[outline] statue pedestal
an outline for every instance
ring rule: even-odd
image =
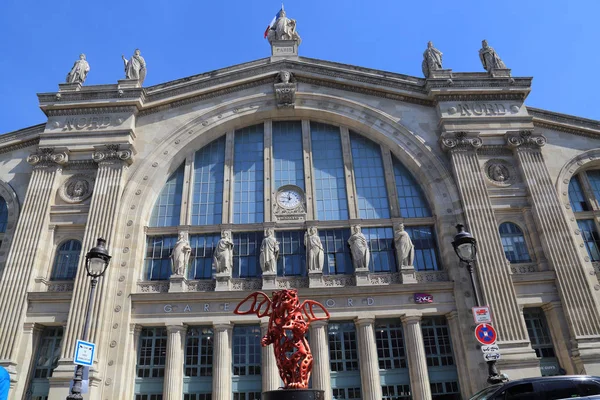
[[[60,83],[58,84],[59,88],[59,92],[67,92],[80,91],[82,86],[81,83]]]
[[[125,79],[121,80],[118,80],[118,87],[119,89],[138,88],[140,87],[139,81],[136,79]]]
[[[430,71],[430,75],[428,79],[451,79],[452,77],[452,69],[439,69],[441,70],[436,70]]]
[[[277,289],[277,285],[276,280],[277,275],[276,272],[263,272],[262,276],[263,280],[262,289],[265,290],[272,290]]]
[[[416,274],[414,267],[415,266],[401,266],[400,271],[401,276],[401,280],[403,284],[412,284],[417,283]]]
[[[309,288],[314,288],[323,287],[325,286],[323,280],[323,275],[322,271],[310,271],[308,272],[309,282]]]
[[[271,57],[271,61],[275,61],[281,59],[281,58],[298,57],[298,42],[295,40],[275,40],[271,42],[272,53]]]
[[[490,73],[491,76],[494,77],[510,77],[511,75],[511,69],[493,69]]]
[[[187,280],[184,276],[178,275],[172,275],[170,278],[169,293],[177,293],[186,292],[187,290]]]
[[[265,400],[324,400],[325,396],[323,390],[311,389],[278,389],[280,390],[267,391],[262,394],[262,399]]]
[[[228,273],[217,273],[215,276],[216,282],[215,291],[230,291],[231,289],[231,275]]]
[[[369,274],[370,272],[368,268],[361,268],[355,270],[356,286],[369,286],[370,284]]]

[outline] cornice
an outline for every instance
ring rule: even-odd
[[[47,104],[51,104],[54,106],[60,105],[62,103],[68,103],[95,100],[109,100],[113,99],[126,100],[135,100],[140,99],[143,103],[145,100],[144,88],[118,89],[117,85],[112,85],[115,87],[110,89],[96,88],[93,86],[83,86],[81,91],[71,92],[38,93],[38,98],[41,105]],[[106,85],[100,85],[103,87]]]
[[[70,108],[47,110],[46,113],[47,117],[60,116],[80,115],[91,114],[101,114],[124,113],[137,113],[137,107],[133,106],[109,106],[107,107],[100,107],[78,108]]]
[[[14,151],[24,148],[38,145],[40,140],[39,137],[36,138],[24,141],[11,145],[4,147],[0,147],[0,154],[8,153]]]
[[[600,134],[600,121],[582,118],[565,114],[562,114],[531,107],[527,107],[527,111],[533,118],[533,123],[535,127],[545,128],[586,137],[592,137],[597,138]]]
[[[494,93],[484,94],[466,93],[454,94],[436,95],[435,98],[436,102],[459,101],[486,101],[495,100],[518,101],[524,101],[526,97],[526,94],[521,92],[515,93]]]
[[[39,134],[43,132],[45,128],[45,123],[40,124],[25,128],[15,131],[10,132],[0,135],[0,147],[4,143],[14,140],[24,138],[28,138],[39,137]]]

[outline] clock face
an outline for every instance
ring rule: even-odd
[[[294,190],[287,189],[279,192],[277,199],[278,203],[283,207],[290,209],[296,208],[297,206],[301,204],[302,198],[301,194]]]

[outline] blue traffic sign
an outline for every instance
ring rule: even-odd
[[[94,343],[78,340],[76,344],[75,354],[74,359],[74,363],[78,365],[87,366],[92,366],[95,352],[95,345]]]

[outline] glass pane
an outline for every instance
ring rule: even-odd
[[[7,204],[4,198],[0,196],[0,233],[2,233],[6,232],[7,225],[8,221],[8,213]]]
[[[592,171],[588,171],[586,172],[593,194],[596,199],[600,204],[600,170],[593,170]]]
[[[240,376],[261,375],[261,335],[260,326],[250,325],[248,326],[235,326],[233,330],[233,337],[232,341],[233,345],[233,375]]]
[[[263,124],[253,126],[235,131],[234,160],[234,193],[233,222],[237,224],[263,222],[264,207],[263,203],[264,193],[263,184],[264,176],[263,141],[264,139]]]
[[[393,246],[393,237],[394,237],[392,228],[363,228],[362,232],[367,239],[371,253],[369,269],[373,272],[396,272],[397,270],[395,256]]]
[[[348,242],[350,235],[350,229],[337,229],[335,230],[320,230],[319,235],[324,248],[324,252],[325,264],[323,270],[324,274],[352,274],[353,270]]]
[[[68,240],[59,246],[56,252],[51,278],[51,280],[74,280],[76,276],[82,246],[80,241],[76,240]]]
[[[415,256],[414,263],[415,269],[419,271],[432,270],[438,270],[438,260],[435,241],[432,228],[431,226],[406,226],[405,231],[409,234],[414,246]]]
[[[261,273],[259,261],[260,251],[260,247],[263,237],[263,232],[243,232],[233,234],[234,249],[233,260],[234,265],[233,270],[234,277],[239,277],[243,278],[250,277],[258,277]]]
[[[182,197],[184,173],[184,165],[182,164],[168,179],[157,199],[153,209],[149,225],[153,227],[157,227],[176,226],[180,224],[180,217]]]
[[[599,244],[600,239],[598,234],[594,220],[577,220],[577,222],[589,256],[592,261],[600,261],[600,257]]]
[[[568,190],[571,207],[574,212],[589,211],[589,206],[585,200],[581,186],[579,180],[577,176],[573,176],[569,183],[569,188]]]
[[[169,279],[171,272],[171,261],[170,256],[174,246],[177,241],[177,235],[172,235],[168,236],[155,236],[147,237],[147,241],[145,261],[146,280],[164,280]]]
[[[220,235],[209,234],[207,235],[190,235],[190,245],[192,249],[188,271],[188,279],[212,279],[213,271],[212,266],[213,252],[220,239]]]
[[[425,197],[421,189],[410,172],[394,157],[392,157],[397,192],[399,205],[401,216],[405,218],[430,217],[431,213]]]
[[[528,252],[524,236],[522,231],[515,223],[506,222],[500,225],[499,230],[501,239],[506,257],[511,263],[515,263],[532,262]]]
[[[276,234],[276,238],[280,243],[280,252],[279,254],[277,272],[278,276],[306,276],[306,249],[304,245],[304,231],[278,231]]]
[[[274,186],[275,190],[284,185],[290,184],[298,186],[304,190],[304,171],[303,158],[302,129],[300,121],[288,121],[284,122],[273,122],[272,143],[273,141]]]
[[[212,142],[200,150],[196,152],[194,163],[194,182],[192,190],[192,202],[191,225],[205,225],[220,224],[222,220],[223,187],[224,181],[225,136]]]

